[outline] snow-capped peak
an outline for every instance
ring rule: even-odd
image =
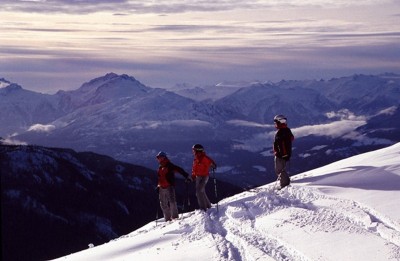
[[[1,88],[3,91],[4,92],[7,94],[15,91],[21,90],[23,89],[20,85],[12,83],[8,85],[3,88]]]
[[[67,92],[59,92],[58,94],[68,100],[74,100],[73,108],[84,106],[90,104],[97,104],[112,100],[129,97],[137,97],[145,94],[152,90],[152,88],[146,86],[131,76],[125,75],[127,74],[118,75],[114,73],[109,73],[101,77],[96,78],[83,84],[79,89]],[[73,98],[66,98],[70,96]]]
[[[130,86],[131,88],[133,87],[145,89],[145,88],[149,88],[147,87],[135,79],[134,77],[126,75],[127,74],[118,75],[114,73],[109,73],[101,77],[96,78],[90,81],[83,84],[78,90],[78,91],[82,92],[95,91],[99,89],[99,88],[103,88],[111,86],[117,86],[122,84],[124,88],[125,87]]]
[[[3,78],[0,78],[0,89],[3,88],[4,88],[10,85],[12,83]]]
[[[3,94],[7,94],[12,92],[15,91],[22,90],[22,87],[19,85],[15,83],[13,83],[3,78],[0,78],[0,91],[1,89]]]

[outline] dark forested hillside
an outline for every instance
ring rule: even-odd
[[[157,195],[155,191],[156,181],[156,171],[150,169],[117,161],[110,157],[88,152],[78,153],[72,150],[49,148],[34,146],[22,146],[0,145],[2,245],[2,260],[42,260],[54,258],[87,248],[89,244],[98,245],[128,233],[155,219],[158,206]],[[241,191],[231,185],[219,183],[220,193],[221,198]],[[186,194],[186,187],[180,179],[177,185],[178,204],[181,204]],[[193,188],[189,186],[189,191],[191,198],[191,208],[196,207]],[[214,191],[210,184],[208,189]]]

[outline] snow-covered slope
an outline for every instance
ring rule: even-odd
[[[43,94],[31,91],[25,90],[19,85],[14,83],[11,83],[3,79],[0,79],[0,120],[1,124],[0,131],[0,135],[11,134],[17,132],[21,132],[25,131],[35,124],[44,124],[53,120],[62,115],[62,111],[59,110],[57,98],[53,95]]]
[[[88,82],[84,83],[81,87],[76,90],[66,92],[64,91],[60,91],[55,95],[61,98],[60,104],[68,111],[72,111],[79,108],[107,102],[110,101],[118,101],[125,98],[139,98],[147,95],[152,89],[152,88],[147,87],[132,77],[125,74],[121,75],[118,75],[114,73],[109,73],[101,77],[96,78]]]
[[[338,260],[345,261],[400,260],[400,212],[398,200],[400,196],[400,142],[390,147],[352,157],[293,177],[291,186],[279,192],[275,191],[273,183],[225,199],[219,202],[219,211],[214,207],[206,213],[199,211],[184,214],[183,218],[166,224],[161,221],[151,223],[131,233],[103,245],[96,246],[83,251],[62,257],[56,260],[222,260]]]
[[[178,84],[173,88],[169,89],[172,91],[182,96],[190,98],[197,101],[212,100],[214,101],[220,99],[229,95],[235,92],[241,88],[249,86],[254,83],[246,82],[235,82],[233,83],[223,82],[215,85],[209,86],[192,86],[189,84]]]
[[[278,85],[268,84],[258,84],[243,88],[233,94],[216,101],[217,106],[236,113],[246,115],[246,120],[261,123],[271,123],[271,115],[283,114],[290,115],[291,125],[301,125],[305,122],[310,123],[316,123],[326,120],[326,116],[322,112],[334,111],[337,107],[328,99],[316,91],[302,86],[303,83],[298,82],[298,85],[291,88],[283,88]]]

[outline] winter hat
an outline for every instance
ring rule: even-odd
[[[281,115],[276,115],[274,118],[274,122],[278,123],[279,124],[286,124],[287,122],[287,118],[283,115],[279,114]]]
[[[196,144],[192,146],[192,150],[199,151],[204,151],[204,147],[200,144]]]
[[[167,157],[167,153],[163,151],[160,151],[156,156],[157,158],[161,157],[165,157],[166,158]]]

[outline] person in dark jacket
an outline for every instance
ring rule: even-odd
[[[170,221],[179,217],[177,206],[175,191],[175,173],[178,173],[185,177],[185,182],[191,182],[191,179],[188,173],[180,167],[172,163],[168,158],[166,152],[160,151],[156,157],[159,163],[158,176],[158,182],[157,189],[159,194],[160,206],[163,212],[164,217],[166,221]]]
[[[290,179],[286,169],[288,163],[291,157],[292,149],[292,141],[294,140],[294,136],[291,131],[287,124],[287,118],[283,115],[276,115],[274,118],[275,128],[276,126],[277,131],[276,131],[274,140],[273,147],[275,157],[274,158],[274,162],[275,172],[280,182],[280,189],[284,188],[290,184]]]

